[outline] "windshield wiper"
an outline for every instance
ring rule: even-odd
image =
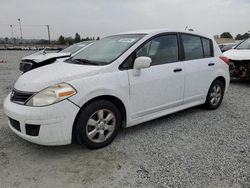
[[[73,58],[70,60],[77,64],[83,64],[96,65],[100,65],[98,63],[85,59],[73,59]]]

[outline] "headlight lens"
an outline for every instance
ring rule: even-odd
[[[44,106],[53,104],[65,99],[72,96],[76,94],[76,90],[73,87],[66,83],[61,83],[47,88],[39,92],[32,97],[26,104],[28,106]]]

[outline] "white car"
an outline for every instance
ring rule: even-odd
[[[232,49],[225,52],[224,51],[224,56],[225,56],[229,59],[230,63],[230,74],[231,78],[233,78],[243,80],[250,80],[250,38],[242,42]]]
[[[75,55],[85,48],[89,45],[93,43],[93,41],[84,41],[72,45],[66,48],[61,51],[54,53],[49,52],[51,53],[46,52],[46,49],[43,50],[22,58],[19,68],[19,70],[23,72],[24,73],[33,69],[43,66],[53,63],[58,59],[63,59],[64,60],[70,57]]]
[[[106,37],[94,43],[66,62],[52,64],[23,74],[16,82],[13,90],[7,97],[4,103],[5,112],[9,118],[9,127],[19,136],[31,142],[44,145],[59,145],[70,144],[73,139],[90,148],[102,148],[112,142],[121,127],[128,127],[172,113],[198,105],[205,104],[208,109],[217,109],[221,104],[223,96],[229,85],[229,79],[228,60],[223,57],[219,48],[213,39],[205,36],[187,32],[180,32],[172,30],[152,30],[123,33]]]

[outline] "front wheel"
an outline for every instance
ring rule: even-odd
[[[91,149],[97,149],[105,146],[111,143],[116,136],[118,132],[118,130],[121,125],[121,116],[119,111],[116,106],[112,103],[108,101],[104,100],[100,100],[94,102],[90,104],[80,111],[76,121],[76,136],[79,143],[82,144]]]
[[[224,93],[224,87],[223,83],[219,80],[215,80],[211,85],[208,92],[206,100],[205,107],[210,110],[214,110],[218,108],[220,105],[223,99]]]

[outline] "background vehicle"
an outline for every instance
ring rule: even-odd
[[[9,126],[19,136],[32,142],[45,145],[57,145],[70,144],[74,138],[80,143],[90,148],[101,148],[112,142],[121,127],[129,127],[172,113],[195,106],[203,104],[210,110],[218,109],[229,84],[229,77],[228,60],[222,54],[218,46],[214,40],[208,37],[188,32],[181,32],[170,30],[152,30],[123,33],[106,37],[94,43],[76,55],[61,63],[55,63],[29,72],[20,76],[15,84],[13,91],[7,97],[4,103],[5,112],[9,118]]]
[[[233,47],[237,46],[237,43],[227,43],[229,44],[224,44],[222,48],[221,46],[221,51],[223,52],[227,51],[231,49],[233,49]]]
[[[37,52],[31,55],[22,58],[19,68],[20,71],[25,72],[29,71],[36,68],[50,64],[55,62],[57,59],[62,58],[67,58],[78,53],[82,49],[94,42],[92,41],[83,41],[85,42],[80,42],[72,45],[68,47],[63,50],[56,53],[46,52],[46,49]]]
[[[231,78],[235,79],[246,80],[250,80],[250,38],[246,40],[237,45],[235,48],[228,51],[224,52],[224,54],[230,61],[230,74]]]

